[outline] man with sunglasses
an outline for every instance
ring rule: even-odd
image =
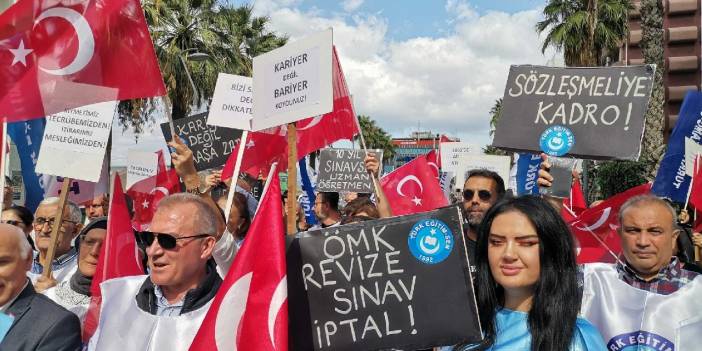
[[[217,229],[217,215],[207,202],[196,195],[184,193],[169,196],[161,200],[155,213],[149,231],[138,233],[138,239],[147,250],[149,275],[113,279],[101,284],[103,301],[98,329],[90,341],[89,350],[187,350],[202,322],[208,309],[222,282],[211,260]]]
[[[463,189],[463,203],[464,229],[470,264],[471,273],[475,273],[475,257],[477,236],[478,228],[488,210],[500,199],[505,195],[505,188],[503,179],[496,173],[492,171],[482,169],[470,170],[467,174]]]
[[[53,226],[57,225],[55,217],[59,206],[59,197],[50,197],[43,200],[39,205],[35,213],[33,227],[35,234],[35,243],[37,250],[34,254],[34,258],[31,270],[28,274],[35,284],[35,288],[40,292],[66,280],[70,278],[77,269],[77,260],[78,254],[76,248],[72,247],[72,242],[81,230],[82,226],[81,221],[82,217],[79,207],[74,203],[67,201],[60,226],[55,254],[52,264],[52,273],[53,279],[46,279],[41,276],[44,269],[43,263],[47,254],[50,245]]]

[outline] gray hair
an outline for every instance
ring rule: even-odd
[[[627,209],[634,207],[638,207],[645,204],[657,204],[663,206],[671,214],[672,222],[672,226],[673,230],[679,229],[677,222],[677,215],[675,210],[668,201],[651,194],[644,194],[635,196],[627,200],[620,208],[618,214],[618,219],[620,224],[622,223],[623,215]]]
[[[216,219],[217,214],[209,204],[199,196],[187,193],[177,193],[164,198],[158,203],[157,212],[163,210],[173,208],[174,206],[188,204],[192,205],[196,208],[196,212],[191,215],[195,216],[196,225],[202,230],[197,234],[206,234],[215,235],[217,231],[217,223]]]
[[[25,260],[29,258],[32,252],[32,248],[25,234],[17,227],[12,225],[6,224],[0,224],[1,228],[8,233],[2,233],[4,234],[11,235],[15,236],[17,240],[17,244],[20,254],[21,259]]]
[[[71,201],[67,200],[66,205],[69,212],[69,216],[68,219],[76,223],[80,223],[82,219],[82,215],[80,209],[76,204]],[[49,197],[42,200],[39,204],[39,206],[45,205],[46,206],[55,205],[59,205],[59,197]]]

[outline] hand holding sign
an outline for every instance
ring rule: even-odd
[[[374,152],[368,152],[365,157],[364,160],[365,165],[366,169],[372,176],[377,177],[379,176],[379,162]]]
[[[190,189],[199,186],[199,179],[195,168],[192,151],[188,147],[178,136],[174,136],[173,140],[167,144],[175,150],[171,155],[172,162],[177,173],[185,183],[187,188]]]

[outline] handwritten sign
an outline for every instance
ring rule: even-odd
[[[639,158],[641,140],[643,135],[645,114],[652,88],[655,65],[621,67],[559,68],[524,65],[511,67],[504,95],[502,115],[497,124],[493,146],[515,151],[545,152],[554,156],[568,155],[580,158],[601,159],[620,159],[635,160]]]
[[[253,78],[222,73],[219,73],[210,107],[207,123],[210,125],[243,130],[251,130],[251,122],[253,107]]]
[[[196,169],[199,171],[210,169],[222,166],[231,154],[242,134],[241,130],[213,126],[206,124],[207,113],[203,113],[180,119],[174,121],[175,132],[180,136],[193,152],[193,156]],[[161,128],[166,141],[171,141],[171,136],[170,127],[168,122],[161,124]]]
[[[337,192],[348,191],[362,193],[373,193],[373,183],[368,172],[366,170],[364,162],[365,154],[364,150],[342,149],[323,149],[320,153],[320,164],[316,190],[322,192]],[[382,160],[382,150],[372,150],[379,155],[378,158]]]
[[[262,55],[253,58],[254,81],[254,107],[252,125],[252,130],[260,130],[331,112],[333,108],[332,79],[332,29],[325,31],[291,43]]]
[[[460,208],[455,206],[420,214],[384,219],[307,232],[292,244],[288,252],[289,295],[291,303],[291,324],[294,329],[308,321],[308,332],[301,329],[292,333],[295,349],[336,350],[421,349],[464,342],[476,342],[482,339],[461,225],[462,219]],[[310,302],[307,316],[298,303]]]
[[[99,180],[111,128],[117,105],[117,101],[110,101],[66,110],[46,117],[46,125],[36,168],[37,173],[66,177],[94,182]]]

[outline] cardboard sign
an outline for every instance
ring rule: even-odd
[[[254,82],[254,107],[252,123],[252,130],[260,130],[331,112],[333,108],[332,79],[332,29],[315,34],[259,56],[253,58]]]
[[[319,172],[317,179],[316,190],[320,192],[337,192],[348,191],[360,193],[373,193],[373,183],[368,172],[366,170],[364,162],[365,154],[364,150],[344,149],[322,149],[320,153]],[[371,150],[377,154],[379,159],[382,159],[382,150]]]
[[[103,160],[100,176],[98,182],[92,182],[75,179],[71,179],[68,190],[68,199],[77,204],[82,204],[92,200],[97,196],[108,193],[109,173],[107,170],[107,160]],[[56,197],[60,196],[63,183],[66,178],[47,175],[44,175],[42,181],[44,185],[45,193],[45,197]]]
[[[110,101],[71,109],[46,117],[46,125],[36,168],[37,173],[46,174],[94,182],[99,180],[113,120],[117,106],[117,101]]]
[[[424,349],[436,346],[481,341],[481,334],[461,223],[463,219],[458,205],[420,214],[364,222],[302,233],[300,238],[293,242],[288,251],[288,274],[291,336],[296,349],[335,350]]]
[[[174,125],[176,132],[192,150],[195,166],[198,171],[210,169],[222,166],[233,151],[242,134],[241,130],[213,126],[206,124],[207,113],[202,113],[185,118],[174,120]],[[160,124],[166,142],[172,140],[169,122]]]
[[[219,73],[214,92],[207,121],[207,124],[216,126],[244,130],[251,130],[251,122],[253,107],[253,80],[249,77]]]
[[[154,152],[148,152],[136,150],[129,150],[127,157],[127,175],[126,190],[130,189],[135,183],[142,181],[146,179],[153,178],[157,175],[158,167],[158,154]],[[155,185],[155,178],[154,180],[154,187]]]
[[[497,124],[492,146],[514,151],[544,152],[552,156],[570,156],[587,159],[615,159],[638,160],[644,127],[645,115],[653,84],[654,65],[580,68],[559,68],[525,65],[511,67],[504,95],[502,115]]]
[[[476,155],[480,154],[480,148],[474,144],[463,142],[447,142],[443,143],[440,143],[440,147],[441,167],[443,172],[451,172],[457,175],[462,170],[462,164],[464,164],[470,155]]]

